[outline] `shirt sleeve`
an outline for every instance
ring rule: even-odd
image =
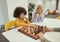
[[[60,32],[60,28],[54,28],[54,31],[59,32]]]
[[[8,21],[5,25],[5,31],[8,31],[11,27],[15,26],[15,21],[13,20]]]
[[[15,26],[18,27],[22,26],[23,27],[30,23],[29,20],[30,19],[25,18],[27,19],[23,21],[25,22],[19,21],[18,20],[15,22]]]

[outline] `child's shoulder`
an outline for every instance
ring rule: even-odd
[[[9,22],[12,23],[10,22],[15,22],[15,20],[11,20],[7,21]]]

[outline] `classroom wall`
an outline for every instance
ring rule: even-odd
[[[30,2],[35,4],[38,5],[39,5],[39,4],[43,6],[45,10],[49,9],[52,10],[56,8],[55,6],[56,2],[56,0],[28,0],[29,4]]]
[[[56,7],[56,0],[44,0],[43,5],[45,9],[47,9],[54,10]]]
[[[0,25],[1,25],[5,24],[8,20],[9,19],[8,14],[7,4],[7,0],[0,0]]]
[[[41,4],[42,5],[43,5],[42,1],[43,3],[43,0],[28,0],[28,3],[33,3],[37,5]]]
[[[23,7],[28,11],[28,4],[27,0],[0,0],[0,25],[4,24],[9,20],[15,19],[13,16],[14,9],[18,6],[22,6]],[[28,17],[28,14],[25,16]]]
[[[59,1],[58,11],[60,14],[60,0]]]
[[[28,4],[27,0],[7,0],[7,2],[8,12],[9,20],[15,19],[13,16],[14,9],[17,7],[21,6],[25,8],[27,11],[28,9]],[[28,18],[28,15],[27,16]]]
[[[3,24],[4,24],[3,15],[2,17],[1,6],[0,9],[0,25]]]

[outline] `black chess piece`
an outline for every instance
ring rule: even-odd
[[[43,26],[38,26],[38,29],[37,34],[42,31],[43,31]]]
[[[37,31],[35,27],[34,30],[35,36],[37,33]]]

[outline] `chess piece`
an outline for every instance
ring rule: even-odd
[[[36,28],[32,28],[28,27],[30,28],[27,27],[25,28],[19,29],[18,31],[32,38],[36,40],[38,39],[38,36],[36,35],[37,33],[37,29]]]
[[[46,24],[45,27],[46,29]]]
[[[33,33],[33,28],[30,28],[30,31],[32,35]]]
[[[34,30],[35,36],[37,33],[38,29],[36,27]]]
[[[22,27],[21,30],[24,30]]]
[[[28,29],[28,33],[30,33],[30,26]]]
[[[32,32],[34,36],[35,35],[35,31],[34,33],[35,28],[32,28]]]
[[[43,26],[38,26],[38,29],[37,33],[41,32],[42,30],[43,32]]]
[[[27,32],[27,28],[25,28],[25,32]]]

